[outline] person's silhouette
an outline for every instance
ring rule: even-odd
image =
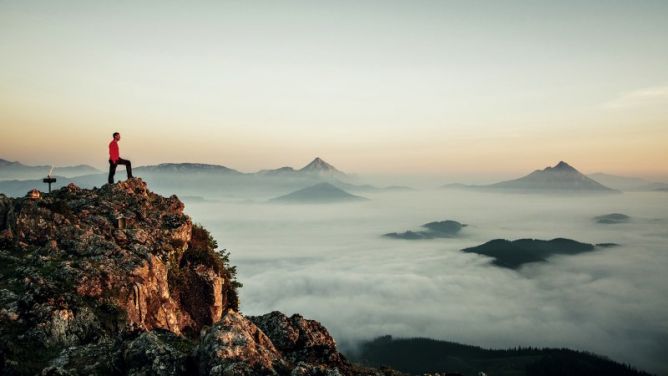
[[[128,179],[133,178],[132,174],[131,161],[120,158],[118,143],[121,138],[120,133],[114,131],[113,135],[113,139],[109,145],[109,168],[108,183],[113,185],[114,181],[114,177],[117,165],[122,164],[126,166],[126,170]]]

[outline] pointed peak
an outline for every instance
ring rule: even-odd
[[[577,170],[573,167],[567,163],[563,161],[560,161],[558,164],[553,167],[549,167],[545,169],[547,170],[551,170],[550,169],[554,170],[563,171],[568,171],[577,172]]]
[[[309,165],[328,166],[332,166],[329,164],[319,157],[315,157],[309,164]]]
[[[299,171],[307,171],[323,173],[341,173],[336,168],[319,157],[317,157],[307,165]]]

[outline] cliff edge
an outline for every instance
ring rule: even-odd
[[[238,283],[225,251],[217,250],[217,243],[203,227],[196,225],[183,213],[184,205],[176,196],[166,198],[151,192],[140,178],[89,190],[70,185],[48,194],[30,193],[24,198],[0,197],[0,375],[106,375],[399,375],[393,370],[364,368],[351,364],[337,351],[335,341],[321,324],[298,315],[289,317],[279,312],[248,318],[238,312]]]

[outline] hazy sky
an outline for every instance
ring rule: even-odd
[[[565,160],[586,173],[599,171],[667,179],[668,175],[668,1],[529,1],[525,2],[429,1],[237,1],[231,2],[35,1],[0,1],[0,158],[32,163],[85,164],[105,168],[111,131],[122,132],[121,153],[136,165],[183,161],[217,163],[244,171],[305,164],[317,155],[344,170],[359,173],[481,174],[496,173],[521,174]]]

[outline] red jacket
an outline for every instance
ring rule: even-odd
[[[119,148],[116,140],[112,140],[109,145],[109,158],[113,163],[117,162],[120,157],[119,154]]]

